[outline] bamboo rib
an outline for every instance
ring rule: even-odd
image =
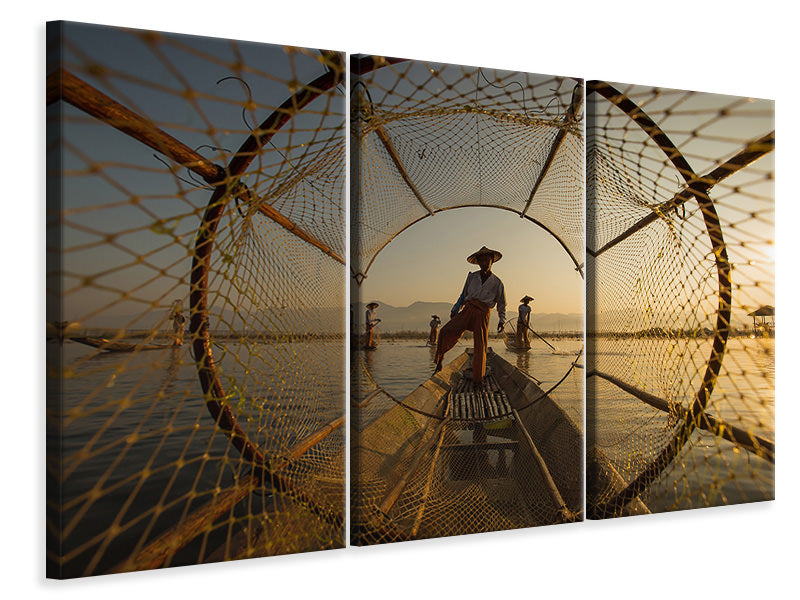
[[[195,511],[175,527],[167,531],[149,544],[133,557],[114,568],[110,573],[117,573],[152,569],[161,567],[178,551],[187,545],[196,537],[205,531],[219,518],[254,491],[263,485],[263,477],[260,473],[254,472],[238,482],[238,484],[222,491],[206,504]],[[273,472],[273,482],[283,469],[344,424],[346,418],[342,416],[306,437],[290,449],[283,461],[277,464]]]
[[[197,174],[211,185],[218,186],[223,184],[228,176],[222,167],[212,163],[195,151],[160,129],[154,123],[122,105],[64,69],[48,74],[47,83],[47,100],[48,104],[60,99],[119,130]],[[247,202],[258,203],[258,211],[290,232],[316,247],[341,264],[345,264],[345,260],[328,246],[263,201],[259,202],[255,195],[241,183],[237,181],[232,188],[234,195]],[[231,166],[242,163],[238,156],[231,162]],[[252,144],[242,147],[249,149]]]
[[[574,520],[575,517],[567,506],[556,485],[542,456],[539,452],[530,435],[523,425],[519,413],[514,409],[512,409],[515,420],[522,434],[532,452],[549,494],[559,512],[566,521]]]
[[[524,218],[530,207],[538,190],[545,178],[566,136],[567,132],[566,128],[560,128],[556,135],[548,155],[529,196],[529,198],[524,208],[520,213],[520,217]],[[574,122],[583,102],[583,87],[580,83],[574,87],[572,99],[566,115],[566,122]]]
[[[773,442],[761,436],[746,431],[731,425],[704,412],[696,417],[692,417],[691,412],[681,406],[669,403],[663,399],[638,389],[606,373],[595,371],[589,375],[595,375],[606,380],[649,405],[664,412],[672,413],[685,420],[693,418],[699,428],[708,431],[771,462],[775,463],[775,447]]]
[[[444,428],[440,428],[438,439],[424,488],[420,505],[415,518],[411,533],[411,538],[416,537],[422,520],[431,486],[436,465],[440,451],[442,447],[445,432]],[[448,417],[452,407],[452,395],[451,393],[445,412],[445,417]]]
[[[208,184],[217,185],[225,179],[225,173],[223,168],[210,162],[204,157],[160,129],[151,121],[132,111],[66,70],[62,69],[51,72],[47,77],[47,103],[50,104],[60,99],[119,130],[147,146],[159,152],[202,177]]]
[[[408,174],[391,140],[385,130],[382,126],[376,126],[375,132],[387,151],[390,157],[402,178],[419,202],[428,212],[431,215],[435,214],[433,208],[424,200]]]
[[[362,402],[355,404],[356,408],[364,408],[368,403],[372,401],[373,398],[384,391],[383,387],[378,387],[369,394]]]
[[[379,509],[381,513],[387,516],[407,485],[410,479],[416,471],[424,457],[439,438],[441,433],[446,425],[451,421],[451,417],[446,417],[439,423],[431,436],[425,444],[417,451],[411,464],[405,471],[400,479],[385,497],[381,504]]]
[[[675,194],[673,198],[653,208],[653,212],[644,217],[596,251],[587,248],[588,253],[595,258],[640,230],[646,227],[670,211],[675,210],[690,200],[698,194],[707,195],[710,188],[773,150],[775,142],[775,131],[749,144],[738,154],[704,176],[700,176],[690,181],[687,187]]]

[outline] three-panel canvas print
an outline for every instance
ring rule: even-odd
[[[767,100],[450,64],[54,21],[47,27],[47,575],[68,578],[543,526],[775,499],[774,102]]]

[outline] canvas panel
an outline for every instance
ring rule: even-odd
[[[587,107],[587,513],[592,519],[774,499],[775,382],[774,147],[774,101],[595,81],[588,84]]]
[[[572,78],[364,55],[351,59],[351,326],[351,544],[360,545],[467,534],[577,521],[583,519],[583,286],[584,208],[583,82]],[[504,255],[490,269],[502,282],[507,306],[504,331],[498,331],[501,315],[499,302],[490,312],[486,374],[481,382],[474,378],[472,333],[468,332],[443,358],[441,371],[434,372],[439,343],[471,308],[451,312],[469,272],[478,269],[465,259],[484,245]],[[524,295],[533,296],[531,320],[521,327],[518,315]]]
[[[344,546],[345,498],[344,424],[345,358],[345,110],[343,53],[59,22],[48,24],[47,350],[48,576],[63,578],[333,548]]]

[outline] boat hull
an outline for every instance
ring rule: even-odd
[[[351,469],[355,480],[352,511],[353,523],[352,542],[357,545],[493,531],[582,520],[583,482],[583,433],[532,379],[491,351],[487,357],[486,390],[475,390],[471,382],[471,352],[464,353],[379,417],[373,419],[363,405],[351,412],[356,422]]]

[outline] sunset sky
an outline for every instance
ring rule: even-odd
[[[493,272],[501,278],[505,286],[508,308],[515,311],[521,297],[527,294],[534,297],[533,312],[554,313],[583,312],[583,281],[569,256],[552,236],[536,225],[508,211],[494,208],[461,208],[442,212],[424,219],[403,232],[380,253],[372,265],[362,286],[362,298],[368,301],[374,299],[396,306],[407,306],[416,301],[455,302],[462,289],[467,273],[479,269],[465,259],[484,245],[503,253],[503,258],[493,266]]]

